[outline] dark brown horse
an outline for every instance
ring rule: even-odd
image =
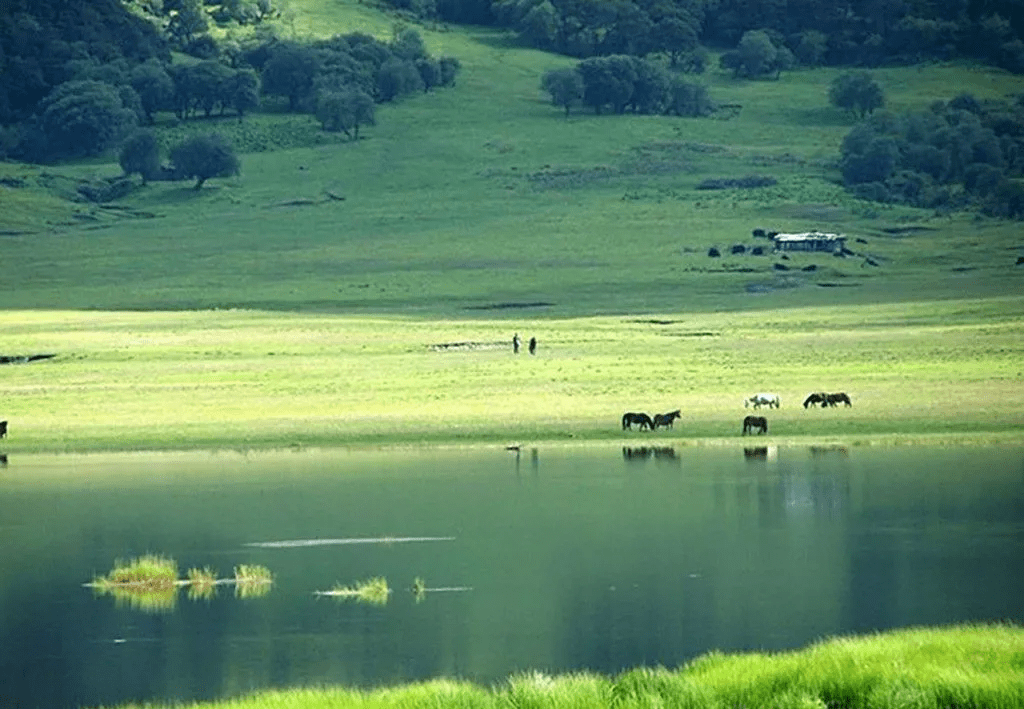
[[[749,433],[753,433],[754,429],[758,429],[758,435],[768,433],[768,425],[766,417],[752,416],[746,416],[743,421],[743,429],[742,434],[746,435]]]
[[[626,412],[622,418],[622,426],[623,430],[627,429],[631,430],[632,424],[636,423],[640,425],[640,430],[644,430],[645,426],[649,430],[653,430],[653,420],[645,413],[638,413]]]
[[[673,421],[676,419],[681,417],[681,410],[676,410],[665,414],[656,414],[653,418],[653,430],[657,430],[658,426],[664,426],[669,428],[673,428]]]
[[[826,402],[829,407],[834,407],[839,403],[844,403],[846,407],[851,407],[852,403],[848,395],[844,392],[840,392],[826,395]]]
[[[8,429],[8,423],[5,419],[5,421],[0,421],[0,438],[7,437]]]
[[[828,395],[822,392],[816,392],[810,394],[803,403],[804,409],[814,405],[819,404],[824,408],[827,404]]]

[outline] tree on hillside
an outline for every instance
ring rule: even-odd
[[[773,75],[777,79],[782,70],[789,70],[796,63],[792,53],[787,47],[774,43],[768,32],[761,30],[744,32],[736,49],[723,53],[720,59],[721,68],[731,69],[735,77],[753,78]]]
[[[170,108],[174,95],[174,83],[162,65],[156,59],[150,59],[131,70],[129,82],[139,96],[148,123],[154,123],[154,112]]]
[[[160,157],[159,146],[153,133],[149,130],[140,130],[128,137],[122,145],[119,155],[119,163],[126,176],[137,173],[141,176],[143,185],[160,171]]]
[[[49,143],[48,148],[52,155],[66,157],[98,154],[120,141],[123,135],[136,126],[137,118],[134,110],[125,106],[117,89],[105,83],[94,81],[71,81],[56,87],[41,103],[41,127]]]
[[[237,69],[221,86],[223,106],[233,108],[241,120],[245,113],[252,111],[259,107],[260,101],[260,80],[256,72],[250,69]]]
[[[829,90],[829,99],[832,105],[855,114],[862,118],[885,105],[884,93],[881,87],[868,72],[846,73],[836,78],[831,84]]]
[[[349,87],[341,90],[323,92],[318,96],[316,114],[324,130],[333,131],[341,131],[353,140],[358,140],[360,126],[375,124],[375,104],[372,98],[359,88]]]
[[[550,70],[543,75],[540,87],[549,94],[553,105],[564,108],[566,118],[570,115],[571,108],[579,103],[583,96],[583,79],[579,72],[573,68],[564,67]]]
[[[240,163],[231,145],[218,133],[191,137],[171,150],[170,159],[176,175],[182,179],[196,178],[194,189],[198,191],[208,178],[227,177],[240,174]]]
[[[316,77],[320,68],[317,55],[312,48],[291,44],[287,44],[276,49],[265,65],[262,74],[262,83],[264,94],[287,96],[289,101],[289,110],[293,111],[297,110],[300,100],[311,92]]]

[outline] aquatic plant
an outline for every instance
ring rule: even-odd
[[[187,589],[187,593],[190,600],[210,600],[216,593],[216,587],[218,583],[217,575],[215,571],[208,566],[201,569],[194,567],[189,569],[186,575],[188,585]]]
[[[316,595],[332,596],[342,598],[349,598],[376,605],[385,605],[388,601],[391,590],[384,577],[376,577],[366,581],[360,582],[352,586],[337,584],[329,591],[317,591]]]
[[[411,589],[417,603],[421,602],[425,598],[426,590],[426,585],[424,580],[420,577],[416,577],[413,582]]]
[[[267,567],[260,565],[253,565],[241,564],[234,568],[235,597],[246,599],[265,596],[269,591],[274,578]]]
[[[172,558],[152,554],[148,554],[128,561],[117,560],[113,569],[105,576],[94,577],[92,586],[102,589],[119,586],[131,586],[158,589],[174,588],[178,580],[178,574],[176,562]]]

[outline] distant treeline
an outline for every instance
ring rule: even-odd
[[[394,5],[423,17],[434,17],[447,21],[497,25],[513,28],[532,46],[577,57],[622,54],[642,56],[658,52],[676,58],[695,49],[698,44],[733,48],[747,31],[765,30],[777,44],[784,45],[802,65],[851,65],[870,66],[893,63],[912,63],[931,58],[947,59],[959,56],[978,58],[1017,72],[1024,72],[1024,5],[1018,0],[424,0],[391,0]]]
[[[289,110],[315,114],[325,130],[341,131],[355,138],[360,126],[374,123],[374,104],[453,83],[461,65],[454,57],[431,58],[416,31],[399,27],[387,43],[359,32],[315,42],[284,41],[262,28],[244,42],[217,42],[207,33],[209,18],[227,23],[258,24],[276,12],[270,0],[224,0],[218,5],[198,0],[134,0],[132,13],[117,0],[63,0],[51,3],[15,0],[0,18],[0,157],[39,162],[101,153],[119,144],[138,126],[152,124],[158,112],[173,112],[180,121],[230,112],[240,119],[260,106],[262,96],[285,97]],[[190,53],[194,58],[184,62],[171,61],[171,48]]]

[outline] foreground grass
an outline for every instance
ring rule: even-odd
[[[425,444],[637,439],[647,440],[739,439],[744,398],[759,390],[779,393],[783,408],[768,412],[771,437],[837,437],[852,443],[873,437],[1013,435],[1019,428],[1019,403],[1024,397],[1024,296],[1006,298],[823,308],[768,309],[742,313],[683,313],[559,320],[461,321],[233,312],[133,313],[1,312],[0,326],[11,354],[54,353],[56,358],[2,367],[0,419],[10,421],[2,449],[5,453]],[[623,411],[663,412],[681,408],[683,417],[670,431],[622,432],[619,422]],[[848,391],[854,407],[804,410],[799,403],[811,391]],[[539,338],[538,355],[512,354],[510,340],[514,331]]]
[[[242,698],[186,706],[240,709],[347,707],[370,709],[388,707],[514,707],[589,708],[678,707],[697,709],[753,708],[794,709],[907,709],[943,707],[973,707],[989,709],[1017,709],[1024,704],[1024,630],[1010,625],[965,625],[938,629],[909,629],[874,635],[828,639],[799,651],[785,653],[707,654],[678,669],[646,668],[632,670],[612,678],[590,674],[551,676],[539,673],[525,673],[489,688],[466,682],[443,679],[392,688],[362,691],[342,688],[300,689],[265,692]]]

